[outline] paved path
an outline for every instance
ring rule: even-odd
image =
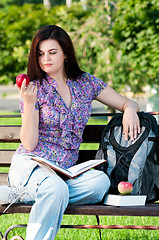
[[[8,86],[0,85],[0,111],[12,111],[19,112],[19,102],[20,96],[18,90],[15,86]]]

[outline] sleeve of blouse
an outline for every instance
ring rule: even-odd
[[[22,98],[21,97],[19,106],[20,108],[20,112],[23,113],[24,111],[24,102]],[[38,110],[39,108],[39,106],[38,99],[35,104],[35,109]]]
[[[107,83],[106,83],[102,80],[94,76],[89,74],[89,78],[92,95],[92,99],[95,99],[100,93],[107,85]]]

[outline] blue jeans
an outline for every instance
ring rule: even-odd
[[[60,177],[53,171],[51,169],[44,166],[39,166],[35,161],[31,160],[31,156],[28,154],[15,154],[13,157],[12,162],[9,173],[9,179],[11,186],[18,188],[21,194],[20,202],[25,203],[33,203],[28,222],[26,234],[26,240],[51,240],[55,239],[55,237],[60,227],[63,215],[64,212],[68,204],[93,204],[101,201],[103,197],[108,190],[110,186],[110,182],[108,176],[101,171],[95,170],[90,170],[73,179],[64,180]]]

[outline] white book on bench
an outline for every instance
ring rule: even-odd
[[[147,196],[145,195],[123,195],[107,194],[104,199],[104,203],[105,205],[120,206],[140,206],[145,205],[146,199]]]
[[[34,156],[33,155],[32,160],[36,161],[41,164],[43,164],[53,169],[54,170],[59,172],[70,178],[74,178],[81,174],[81,173],[85,172],[90,169],[95,167],[100,164],[107,161],[104,159],[97,159],[89,160],[85,162],[75,165],[67,169],[64,168],[58,165],[54,162],[47,159],[36,156]]]

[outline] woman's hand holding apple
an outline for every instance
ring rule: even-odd
[[[32,82],[30,82],[28,76],[24,74],[19,74],[16,79],[17,86],[20,92],[20,94],[24,101],[24,103],[28,104],[32,104],[35,105],[37,93],[37,86]]]
[[[28,85],[30,81],[29,77],[25,74],[19,74],[16,78],[16,83],[19,88],[21,88],[21,86],[24,80],[26,80],[26,87]]]

